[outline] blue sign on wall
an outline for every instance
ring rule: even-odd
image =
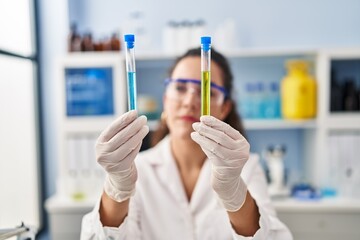
[[[65,69],[66,99],[66,112],[67,116],[89,116],[110,115],[114,114],[113,78],[113,73],[111,67],[100,68],[96,67],[86,67],[82,68],[69,68]]]

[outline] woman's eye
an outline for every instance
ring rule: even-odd
[[[176,85],[175,88],[177,91],[182,93],[187,91],[186,86],[180,85]]]

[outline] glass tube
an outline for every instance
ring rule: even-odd
[[[137,108],[137,94],[136,79],[135,58],[135,53],[134,55],[135,50],[134,48],[135,36],[132,34],[128,34],[124,36],[124,37],[126,44],[126,62],[127,80],[127,84],[128,106],[128,110],[136,110]]]
[[[201,37],[201,115],[210,115],[210,95],[211,75],[210,67],[211,63],[211,37]]]

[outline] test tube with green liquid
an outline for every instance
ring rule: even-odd
[[[206,36],[202,36],[204,37],[201,37],[201,115],[210,115],[210,96],[211,76],[210,66],[211,64],[211,37]]]
[[[137,93],[136,80],[135,59],[134,48],[135,36],[132,34],[128,34],[123,36],[126,44],[126,62],[127,80],[128,110],[136,110],[137,108],[136,99],[137,101]]]

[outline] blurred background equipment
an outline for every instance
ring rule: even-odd
[[[284,157],[286,150],[284,145],[275,145],[273,146],[269,146],[265,151],[264,156],[269,172],[270,183],[269,184],[269,192],[270,196],[275,197],[285,197],[289,196],[289,190],[287,186],[286,187],[285,170]]]
[[[98,40],[94,40],[92,32],[85,32],[84,34],[80,34],[75,23],[70,26],[70,31],[68,35],[68,52],[85,52],[98,51],[96,52],[103,51],[120,51],[122,45],[120,41],[119,37],[117,33],[111,33],[111,37],[103,36]]]

